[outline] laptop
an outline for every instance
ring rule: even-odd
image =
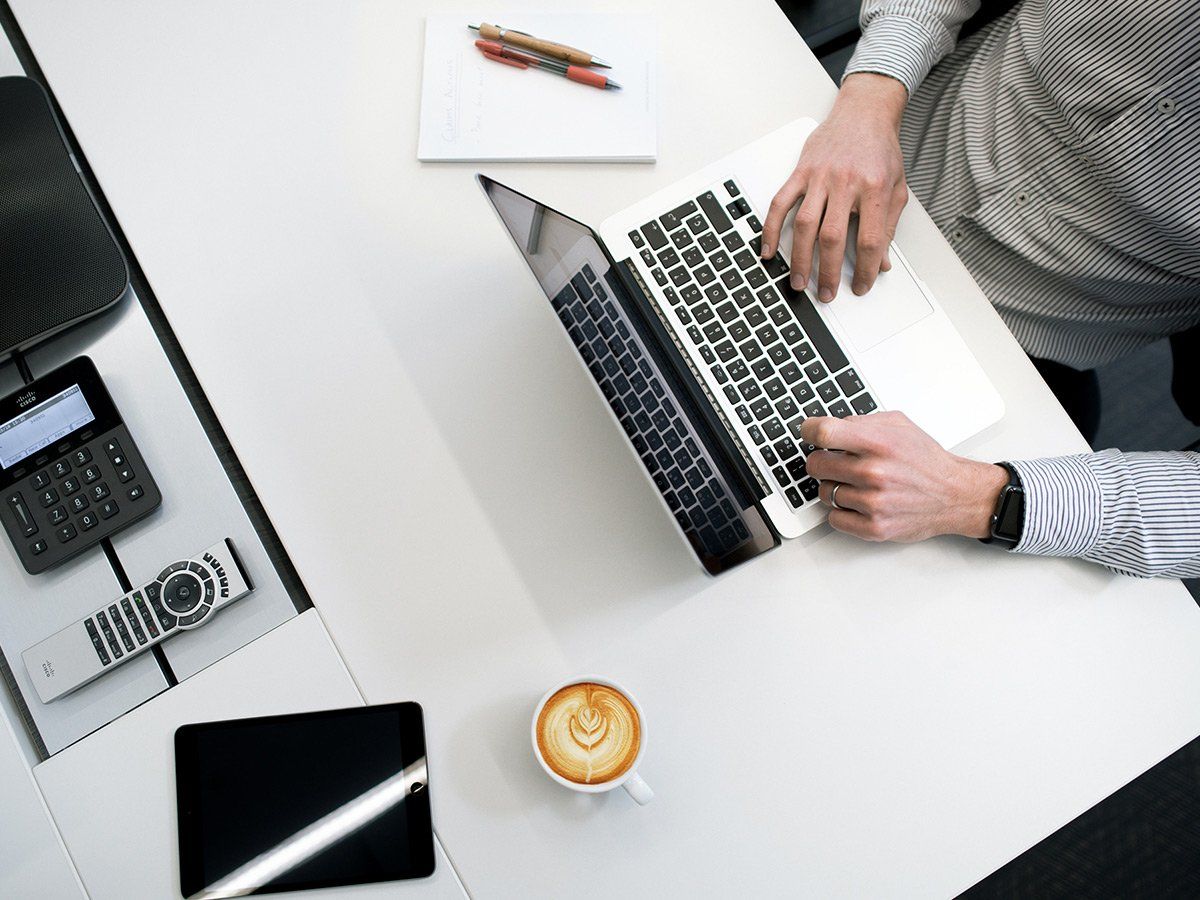
[[[786,252],[764,262],[759,255],[762,223],[771,198],[793,169],[797,153],[817,123],[801,118],[612,216],[595,229],[484,175],[477,179],[547,297],[551,307],[692,553],[709,574],[717,575],[821,524],[827,516],[804,461],[815,448],[803,440],[799,427],[806,417],[868,415],[882,409],[900,409],[944,446],[952,447],[1001,419],[1003,402],[949,319],[894,244],[889,251],[893,266],[864,298],[852,294],[853,255],[845,261],[838,296],[830,305],[814,302],[815,279],[803,293],[791,289]],[[791,248],[790,222],[779,242],[785,251]]]

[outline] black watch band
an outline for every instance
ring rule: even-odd
[[[996,543],[1010,549],[1016,546],[1020,541],[1023,533],[1025,514],[1025,501],[1023,489],[1019,474],[1013,466],[1007,462],[998,462],[997,465],[1005,469],[1010,477],[1002,489],[994,512],[990,521],[990,536],[979,539],[984,543]]]

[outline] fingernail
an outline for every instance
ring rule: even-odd
[[[827,287],[821,287],[819,291],[819,299],[823,302],[830,302],[834,297],[833,291]]]
[[[867,288],[864,282],[855,280],[852,285],[852,289],[855,294],[861,296],[867,292]]]
[[[772,254],[772,249],[770,244],[763,242],[761,246],[760,258],[764,259],[768,259]]]
[[[800,274],[793,272],[790,281],[791,286],[793,290],[798,291],[803,290],[806,279]]]

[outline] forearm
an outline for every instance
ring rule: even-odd
[[[1016,552],[1046,555],[1075,556],[1094,561],[1120,573],[1141,576],[1200,577],[1200,454],[1182,452],[1126,453],[1108,449],[1100,453],[1014,462],[1025,493],[1025,527]]]
[[[910,95],[916,89],[934,65],[953,50],[961,25],[981,8],[979,0],[864,0],[859,17],[863,35],[846,69],[844,79],[861,72],[882,74],[898,80]]]

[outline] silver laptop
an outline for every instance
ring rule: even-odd
[[[578,353],[689,546],[708,573],[717,574],[820,524],[826,516],[804,462],[814,448],[802,440],[799,427],[806,417],[866,415],[882,409],[901,409],[944,446],[951,447],[1000,419],[1003,403],[946,315],[894,245],[889,249],[893,266],[864,298],[851,293],[852,257],[845,262],[838,297],[828,305],[790,287],[787,257],[760,260],[761,223],[772,196],[792,171],[798,151],[816,123],[802,118],[610,217],[595,230],[484,175],[477,176],[485,192],[533,272]],[[779,244],[791,249],[790,223]]]

